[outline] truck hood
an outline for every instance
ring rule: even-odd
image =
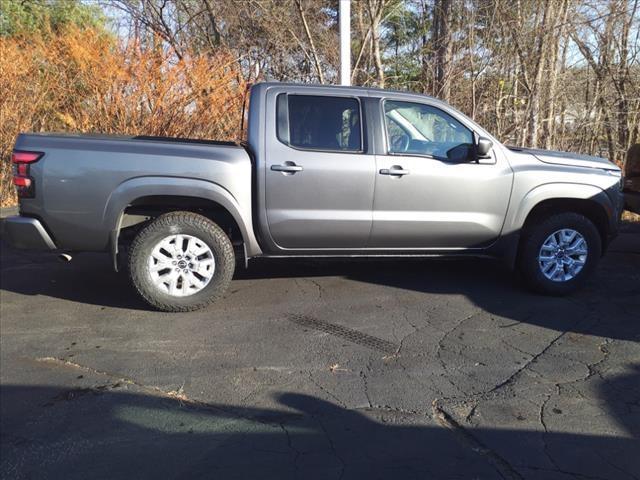
[[[511,150],[531,154],[539,160],[545,163],[580,167],[593,168],[620,172],[620,168],[616,165],[605,158],[568,152],[516,147],[507,147]]]

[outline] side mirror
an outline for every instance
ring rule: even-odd
[[[476,153],[479,159],[480,158],[486,157],[492,148],[493,144],[490,140],[484,137],[480,137],[477,142],[476,149]]]
[[[486,157],[493,147],[493,142],[487,138],[483,137],[480,137],[476,146],[476,153],[479,158]]]

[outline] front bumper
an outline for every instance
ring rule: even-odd
[[[12,216],[4,219],[3,224],[4,236],[9,244],[14,247],[19,249],[36,250],[55,250],[57,247],[39,220],[34,218],[19,216]]]

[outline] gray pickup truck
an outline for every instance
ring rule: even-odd
[[[110,251],[115,269],[126,264],[134,287],[149,304],[163,311],[185,311],[201,308],[223,295],[232,278],[237,261],[246,265],[254,257],[364,257],[468,255],[498,257],[518,268],[526,282],[538,292],[560,295],[570,292],[585,282],[616,232],[623,203],[621,170],[607,159],[566,153],[506,147],[480,126],[445,103],[423,95],[371,89],[272,83],[255,84],[250,93],[248,140],[245,144],[170,138],[40,134],[20,134],[13,155],[15,181],[20,199],[20,215],[6,219],[6,237],[15,247],[63,252]]]

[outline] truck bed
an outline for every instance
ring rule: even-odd
[[[58,249],[103,251],[108,248],[110,237],[124,208],[143,196],[154,187],[155,196],[158,192],[189,197],[207,197],[206,190],[221,190],[241,209],[251,205],[251,160],[244,148],[233,142],[142,136],[51,134],[20,134],[15,145],[16,150],[44,152],[44,156],[30,168],[35,184],[35,198],[21,200],[21,214],[46,220],[46,226]],[[251,218],[251,211],[241,213]]]

